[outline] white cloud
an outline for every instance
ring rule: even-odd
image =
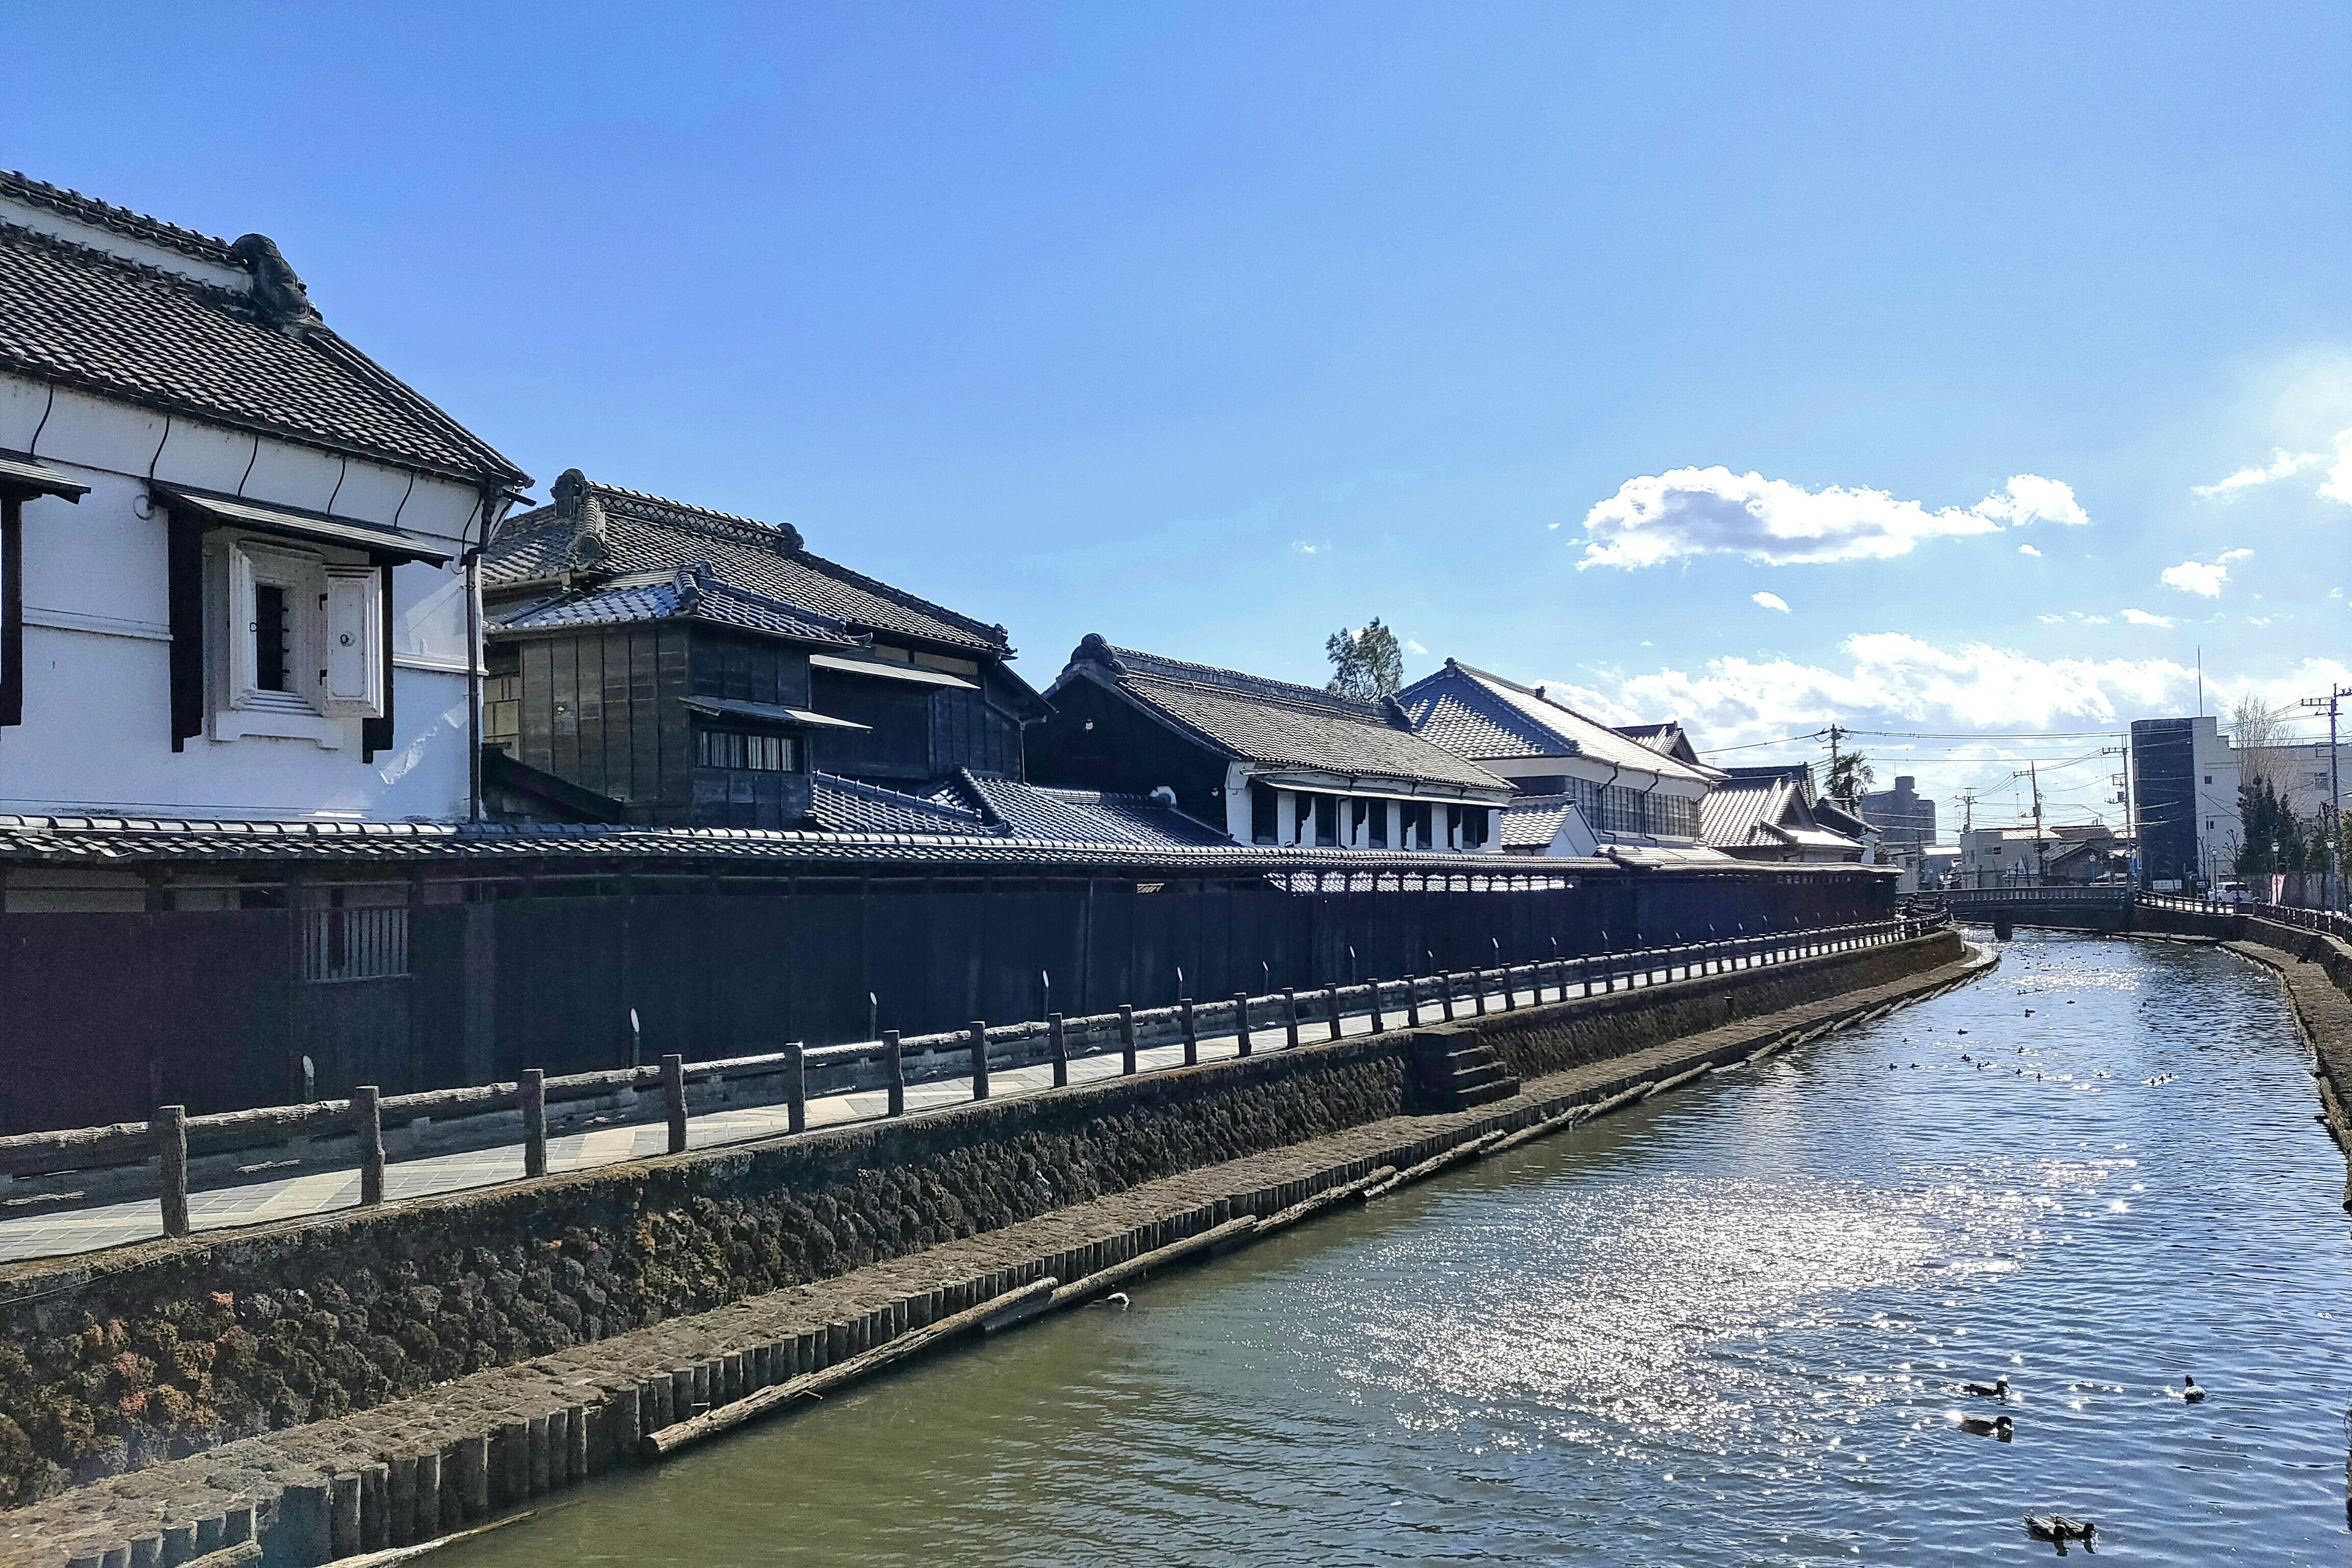
[[[2294,453],[2276,447],[2266,464],[2239,470],[2212,484],[2192,487],[2192,493],[2207,499],[2228,500],[2242,492],[2324,467],[2329,470],[2316,491],[2323,498],[2352,505],[2352,428],[2347,428],[2332,438],[2331,450]]]
[[[1561,700],[1611,724],[1680,720],[1709,759],[1726,764],[1822,755],[1815,742],[1767,748],[1758,743],[1811,734],[1833,720],[1854,730],[1958,735],[2042,731],[2120,731],[2133,719],[2195,712],[2197,670],[2168,658],[2042,658],[1979,642],[1944,647],[1900,632],[1848,637],[1834,658],[1821,664],[1726,658],[1692,669],[1603,670],[1544,682]],[[1916,773],[1923,792],[1950,801],[1957,826],[1958,788],[1996,784],[2024,765],[2003,758],[2050,754],[2049,745],[2008,740],[1929,741],[1864,733],[1853,742],[1873,758],[1883,787],[1897,772]],[[2225,711],[2237,696],[2250,690],[2275,702],[2352,680],[2352,668],[2338,661],[2313,659],[2259,681],[2205,673],[2208,710]],[[2057,776],[2060,784],[2102,779],[2119,764],[2101,756]],[[1977,807],[1979,822],[2031,805],[2002,795]],[[2067,742],[2071,757],[2098,743]],[[2044,765],[2042,786],[2053,788],[2052,772]]]
[[[2165,585],[2188,593],[2217,598],[2229,575],[2227,566],[2218,563],[2203,563],[2189,561],[2163,569],[2159,581]]]
[[[2109,625],[2109,616],[2091,615],[2077,611],[2062,614],[2043,614],[2037,617],[2042,624],[2051,625],[2064,624],[2069,622],[2092,625]]]
[[[1885,491],[1832,485],[1813,491],[1753,472],[1739,476],[1718,465],[1708,468],[1687,468],[1627,480],[1614,496],[1591,507],[1583,522],[1588,538],[1579,569],[1600,565],[1636,568],[1703,554],[1734,554],[1769,564],[1815,563],[1896,557],[1909,552],[1922,539],[1982,534],[2038,522],[2081,525],[2090,521],[2064,482],[2021,474],[1972,507],[1930,510],[1917,501],[1898,500]]]
[[[2225,565],[2239,560],[2252,558],[2255,552],[2248,548],[2235,548],[2222,552],[2217,557],[2218,561]]]
[[[2126,608],[2122,613],[2123,618],[2131,625],[2162,627],[2169,627],[2175,624],[2173,618],[2156,615],[2135,608]]]
[[[1328,540],[1318,542],[1300,540],[1292,541],[1291,548],[1299,552],[1310,556],[1329,552],[1334,548]]]
[[[1789,605],[1781,597],[1769,592],[1759,592],[1751,595],[1753,603],[1761,607],[1785,614],[1790,613]]]
[[[1428,649],[1414,639],[1407,637],[1402,644],[1404,651],[1419,656],[1427,656]]]
[[[2038,558],[2042,554],[2037,548],[2030,544],[2021,544],[2018,547],[2020,554],[2030,557]]]

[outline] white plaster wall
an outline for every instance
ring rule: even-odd
[[[468,788],[467,597],[461,567],[404,564],[394,570],[394,747],[363,764],[358,719],[340,721],[341,746],[329,751],[310,739],[191,737],[178,754],[170,750],[166,525],[163,510],[145,507],[146,477],[319,511],[398,527],[458,554],[478,501],[467,487],[270,439],[156,413],[0,375],[0,447],[26,451],[92,489],[79,505],[44,497],[25,505],[26,723],[0,731],[0,812],[102,812],[180,816],[449,818],[465,814]]]

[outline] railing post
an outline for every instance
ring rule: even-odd
[[[360,1085],[353,1089],[351,1104],[353,1126],[358,1143],[361,1181],[361,1203],[365,1205],[380,1205],[383,1200],[385,1162],[378,1085]]]
[[[1049,1052],[1053,1068],[1053,1081],[1055,1088],[1066,1087],[1068,1080],[1068,1064],[1065,1018],[1061,1013],[1051,1013],[1048,1019]]]
[[[904,1066],[899,1032],[894,1029],[881,1032],[881,1048],[886,1069],[887,1091],[887,1115],[894,1118],[905,1115],[905,1087]]]
[[[1418,978],[1409,973],[1405,977],[1407,1020],[1408,1028],[1417,1029],[1421,1025],[1421,1016]]]
[[[1511,966],[1506,963],[1501,969],[1501,984],[1504,1011],[1508,1012],[1516,1009],[1517,1005],[1513,975]]]
[[[1180,1015],[1183,1048],[1183,1064],[1188,1067],[1198,1065],[1198,1039],[1194,1003],[1187,996],[1180,1001]]]
[[[1287,1047],[1294,1048],[1299,1045],[1299,1014],[1296,991],[1292,988],[1285,988],[1282,994],[1286,1031],[1286,1043]]]
[[[520,1073],[516,1094],[522,1125],[526,1177],[539,1177],[546,1175],[547,1159],[543,1068],[527,1068]]]
[[[985,1022],[975,1018],[970,1025],[970,1045],[973,1087],[972,1097],[975,1101],[989,1099],[990,1082]]]
[[[661,1058],[661,1068],[668,1135],[667,1142],[668,1152],[672,1153],[683,1152],[687,1143],[687,1109],[682,1055],[669,1052]]]
[[[804,1047],[803,1042],[795,1041],[787,1044],[784,1050],[786,1089],[790,1131],[795,1133],[806,1131],[806,1111]]]
[[[1337,984],[1326,986],[1326,996],[1328,1014],[1328,1037],[1334,1039],[1341,1037],[1342,1031],[1339,989]]]
[[[1475,968],[1470,972],[1472,979],[1474,1016],[1484,1016],[1486,1013],[1486,995],[1489,988],[1486,972]]]
[[[179,1105],[159,1106],[152,1128],[160,1166],[162,1223],[166,1237],[184,1237],[190,1231],[187,1181],[187,1151],[184,1106]]]
[[[1133,1005],[1122,1004],[1118,1008],[1121,1050],[1121,1068],[1123,1076],[1135,1076],[1139,1068]]]
[[[1454,1021],[1455,1015],[1454,1008],[1454,984],[1452,972],[1441,972],[1437,976],[1443,1019],[1447,1022]]]
[[[1248,1011],[1249,997],[1245,992],[1234,994],[1235,1029],[1238,1056],[1248,1057],[1253,1052]]]
[[[1369,992],[1370,1032],[1377,1035],[1384,1032],[1384,1019],[1381,986],[1381,983],[1375,977],[1370,984]]]

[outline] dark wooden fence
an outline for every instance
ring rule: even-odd
[[[16,1132],[143,1118],[165,1102],[199,1115],[346,1093],[361,1083],[398,1093],[513,1079],[526,1067],[567,1074],[654,1061],[665,1052],[708,1058],[870,1037],[877,1027],[919,1032],[1003,1020],[1382,978],[1885,919],[1894,903],[1884,877],[1749,873],[1580,875],[1571,887],[1490,889],[1483,877],[1440,888],[1298,880],[854,877],[582,892],[509,882],[422,890],[408,910],[406,975],[308,981],[299,914],[287,909],[113,914],[0,914],[0,1015],[7,1069],[0,1078],[0,1131]]]

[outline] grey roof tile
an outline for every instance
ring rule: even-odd
[[[1170,805],[1145,796],[1091,791],[1047,788],[1011,780],[983,777],[960,768],[953,779],[932,798],[972,811],[1013,835],[1026,837],[1116,846],[1192,847],[1230,843],[1225,835]]]
[[[816,827],[835,833],[950,835],[967,837],[995,837],[996,833],[979,815],[935,801],[823,773],[814,775],[813,819]]]
[[[1261,765],[1485,790],[1508,787],[1483,768],[1419,737],[1384,704],[1361,701],[1310,688],[1106,645],[1091,637],[1073,657],[1073,668],[1083,662],[1108,663],[1122,691],[1180,728],[1235,756]]]
[[[246,295],[16,225],[0,221],[0,369],[124,401],[452,477],[509,484],[527,482],[520,468],[323,324],[288,332],[267,322]],[[0,174],[1,194],[219,266],[242,266],[224,243],[13,174]]]
[[[603,550],[594,574],[673,570],[696,562],[710,563],[718,577],[747,591],[835,618],[849,626],[975,653],[1008,657],[1012,651],[1003,626],[989,626],[808,552],[798,531],[583,479],[578,493],[594,502],[604,516]],[[554,503],[509,519],[500,529],[483,557],[483,582],[490,594],[559,579],[572,563],[574,520]]]
[[[520,633],[666,620],[695,620],[781,637],[845,647],[863,647],[866,639],[850,635],[838,619],[744,590],[715,575],[708,563],[694,563],[674,571],[625,574],[593,589],[524,604],[491,615],[488,621],[492,631]]]
[[[1400,691],[1398,700],[1419,735],[1461,756],[1475,760],[1584,757],[1620,767],[1705,784],[1709,776],[1569,708],[1540,691],[1448,658],[1444,667]]]

